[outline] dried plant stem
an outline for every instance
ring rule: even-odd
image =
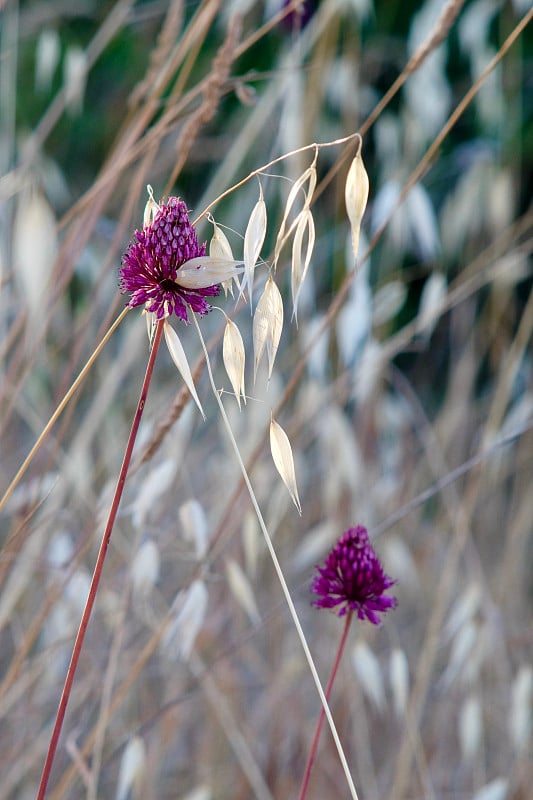
[[[159,321],[157,325],[136,412],[133,421],[106,526],[102,539],[92,578],[88,596],[76,638],[60,701],[36,800],[43,800],[46,790],[55,754],[83,643],[95,600],[111,535],[116,518],[126,479],[137,434],[144,409],[158,349],[160,344],[163,331],[163,321]]]
[[[353,800],[359,800],[339,736],[313,659],[286,581],[254,492],[220,396],[215,384],[208,352],[195,314],[192,314],[205,356],[208,374],[213,392],[218,405],[229,438],[238,463],[261,529],[272,561],[306,658],[321,701],[323,710],[327,718]]]
[[[309,754],[299,795],[299,800],[304,800],[306,795],[311,773],[315,758],[324,718],[324,707],[322,707],[318,719],[313,740]],[[325,692],[326,699],[329,701],[332,688],[338,669],[345,645],[353,614],[350,609],[346,616],[345,623],[341,639]]]
[[[81,384],[105,345],[113,333],[124,318],[129,309],[125,308],[109,329],[93,352],[88,360],[57,407],[34,445],[0,500],[0,513],[14,490],[22,478],[34,457],[42,445],[50,431],[70,400]]]

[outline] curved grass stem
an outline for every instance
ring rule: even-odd
[[[218,405],[224,424],[245,483],[278,578],[311,673],[321,701],[323,711],[328,721],[350,792],[352,800],[359,800],[339,736],[312,656],[287,584],[270,536],[243,461],[221,398],[215,384],[208,352],[195,313],[193,317],[206,360],[207,369],[212,390]]]
[[[130,308],[126,307],[121,313],[103,337],[53,413],[40,435],[25,459],[0,500],[0,512],[2,511],[10,497],[24,475],[27,469],[57,420],[85,378],[94,363],[111,336],[127,314]]]

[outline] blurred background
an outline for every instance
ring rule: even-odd
[[[295,323],[292,316],[290,243],[284,248],[274,275],[285,304],[285,321],[273,376],[262,361],[254,384],[251,307],[222,294],[215,301],[240,327],[246,350],[246,406],[239,412],[222,361],[223,314],[215,310],[201,322],[215,377],[324,684],[343,628],[336,615],[311,607],[312,572],[347,527],[365,524],[388,573],[397,580],[398,607],[379,627],[354,623],[330,704],[361,799],[527,800],[531,783],[533,544],[532,328],[533,36],[528,0],[365,0],[192,2],[0,1],[0,492],[4,492],[65,392],[124,305],[118,286],[119,262],[135,229],[141,227],[149,183],[157,200],[176,194],[186,201],[202,242],[214,234],[206,206],[228,237],[236,258],[242,258],[244,234],[261,187],[267,208],[267,228],[253,309],[269,271],[288,193],[316,156],[311,147],[260,171],[270,161],[312,143],[332,143],[359,131],[371,189],[355,263],[344,199],[346,174],[357,147],[354,139],[318,148],[313,205],[316,240]],[[319,711],[318,697],[209,386],[196,330],[175,321],[208,420],[202,421],[164,347],[158,356],[146,410],[50,781],[49,798],[233,800],[296,798]],[[57,705],[146,365],[149,345],[139,309],[127,314],[0,513],[0,798],[35,798]],[[330,733],[324,728],[308,798],[347,798],[348,790]],[[271,411],[290,437],[303,513],[300,518],[272,462],[267,439]]]

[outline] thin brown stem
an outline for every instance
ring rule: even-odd
[[[53,729],[38,791],[37,800],[43,800],[50,775],[78,663],[86,632],[94,604],[112,531],[114,526],[128,471],[135,442],[145,405],[157,353],[161,340],[163,329],[163,319],[157,325],[136,412],[133,421],[106,526],[101,542],[85,607],[78,630]]]
[[[319,740],[325,714],[324,708],[322,705],[317,723],[313,740],[309,754],[299,795],[299,800],[304,800],[306,795],[312,769],[316,755]],[[350,609],[347,614],[342,635],[326,689],[325,694],[328,704],[333,685],[344,649],[353,613]]]

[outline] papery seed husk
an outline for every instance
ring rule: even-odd
[[[345,188],[345,198],[346,208],[351,227],[352,237],[352,244],[354,256],[357,260],[359,241],[359,234],[362,218],[366,208],[369,191],[369,179],[359,152],[353,160],[348,173]]]
[[[117,790],[115,796],[115,800],[128,800],[128,798],[136,796],[135,788],[141,783],[146,767],[146,749],[143,741],[141,737],[135,735],[128,743],[122,755],[120,766]]]
[[[190,368],[181,342],[177,334],[170,324],[165,319],[164,326],[164,330],[165,338],[170,355],[187,386],[204,419],[206,418],[195,388]]]
[[[150,539],[142,543],[134,558],[131,569],[131,577],[134,593],[139,592],[144,595],[148,594],[154,587],[159,579],[160,569],[160,557],[159,550],[155,541]]]
[[[462,705],[459,715],[458,730],[461,752],[462,756],[465,761],[472,761],[480,750],[482,731],[482,716],[479,698],[472,694]]]
[[[221,258],[229,260],[234,260],[231,246],[223,230],[214,222],[213,223],[214,228],[213,235],[210,241],[209,248],[209,255],[215,258]]]
[[[143,217],[143,226],[146,227],[154,221],[155,217],[158,212],[160,207],[155,200],[153,194],[153,190],[151,185],[147,185],[147,189],[149,196],[149,198],[145,206]]]
[[[291,283],[293,302],[293,317],[297,318],[297,306],[299,295],[309,267],[314,248],[315,240],[315,231],[314,220],[310,209],[306,208],[301,213],[301,219],[297,226],[293,242],[293,251],[291,275]],[[304,261],[302,267],[302,256],[303,238],[307,230],[307,247]]]
[[[191,498],[181,505],[178,512],[179,519],[182,529],[182,534],[185,541],[193,544],[196,558],[200,560],[204,557],[207,551],[209,535],[207,518],[204,509],[198,500]]]
[[[250,305],[252,302],[253,284],[255,267],[266,235],[267,219],[266,205],[263,198],[262,188],[260,185],[260,197],[253,209],[246,230],[244,240],[244,255],[245,285],[247,286],[250,298]]]
[[[378,659],[368,645],[362,641],[358,641],[352,649],[352,662],[362,687],[364,693],[377,710],[383,710],[385,703],[385,695],[384,686],[381,668]]]
[[[399,648],[395,648],[391,654],[389,670],[389,676],[392,692],[395,711],[398,717],[403,717],[406,713],[409,688],[409,668],[407,658],[404,651]]]
[[[175,283],[181,287],[188,289],[198,289],[208,287],[236,277],[242,271],[241,262],[225,258],[217,258],[210,256],[199,256],[185,262],[180,266],[176,276]]]
[[[293,222],[286,233],[286,224],[296,198],[304,184],[309,180],[309,185],[304,196],[304,209],[309,209],[317,180],[317,175],[315,165],[315,160],[313,164],[308,168],[302,174],[295,182],[291,188],[286,203],[284,213],[276,239],[274,261],[274,266],[276,266],[280,254],[283,247],[297,223],[297,217]]]
[[[150,471],[143,482],[132,506],[132,524],[138,529],[144,527],[149,511],[154,507],[161,496],[169,487],[173,479],[177,469],[177,460],[169,458],[163,461]]]
[[[235,323],[228,319],[226,325],[223,341],[223,358],[224,364],[240,409],[241,407],[241,394],[246,404],[245,387],[245,352],[244,343],[240,331]]]
[[[519,754],[526,751],[531,736],[532,720],[533,674],[533,669],[528,665],[523,665],[519,670],[513,683],[511,697],[511,703],[509,719],[509,732],[512,744],[515,750]]]
[[[254,314],[253,325],[254,371],[254,382],[256,378],[258,366],[266,346],[269,365],[269,371],[268,375],[270,380],[283,326],[283,302],[280,292],[271,275],[268,279]]]
[[[229,559],[226,563],[226,574],[230,588],[238,603],[243,609],[253,624],[257,624],[260,620],[260,617],[254,594],[249,579],[244,573],[239,564],[233,559]]]
[[[508,790],[508,780],[503,778],[496,778],[496,779],[487,784],[483,787],[473,796],[472,800],[504,800],[507,798]]]
[[[200,580],[194,580],[187,590],[178,593],[172,607],[174,617],[169,627],[162,638],[161,645],[168,655],[188,661],[192,653],[196,639],[203,625],[208,605],[208,594],[204,582]]]
[[[272,456],[277,470],[286,486],[297,509],[300,516],[302,511],[297,488],[295,473],[294,462],[290,442],[285,432],[279,424],[272,418],[270,425],[270,444]]]

